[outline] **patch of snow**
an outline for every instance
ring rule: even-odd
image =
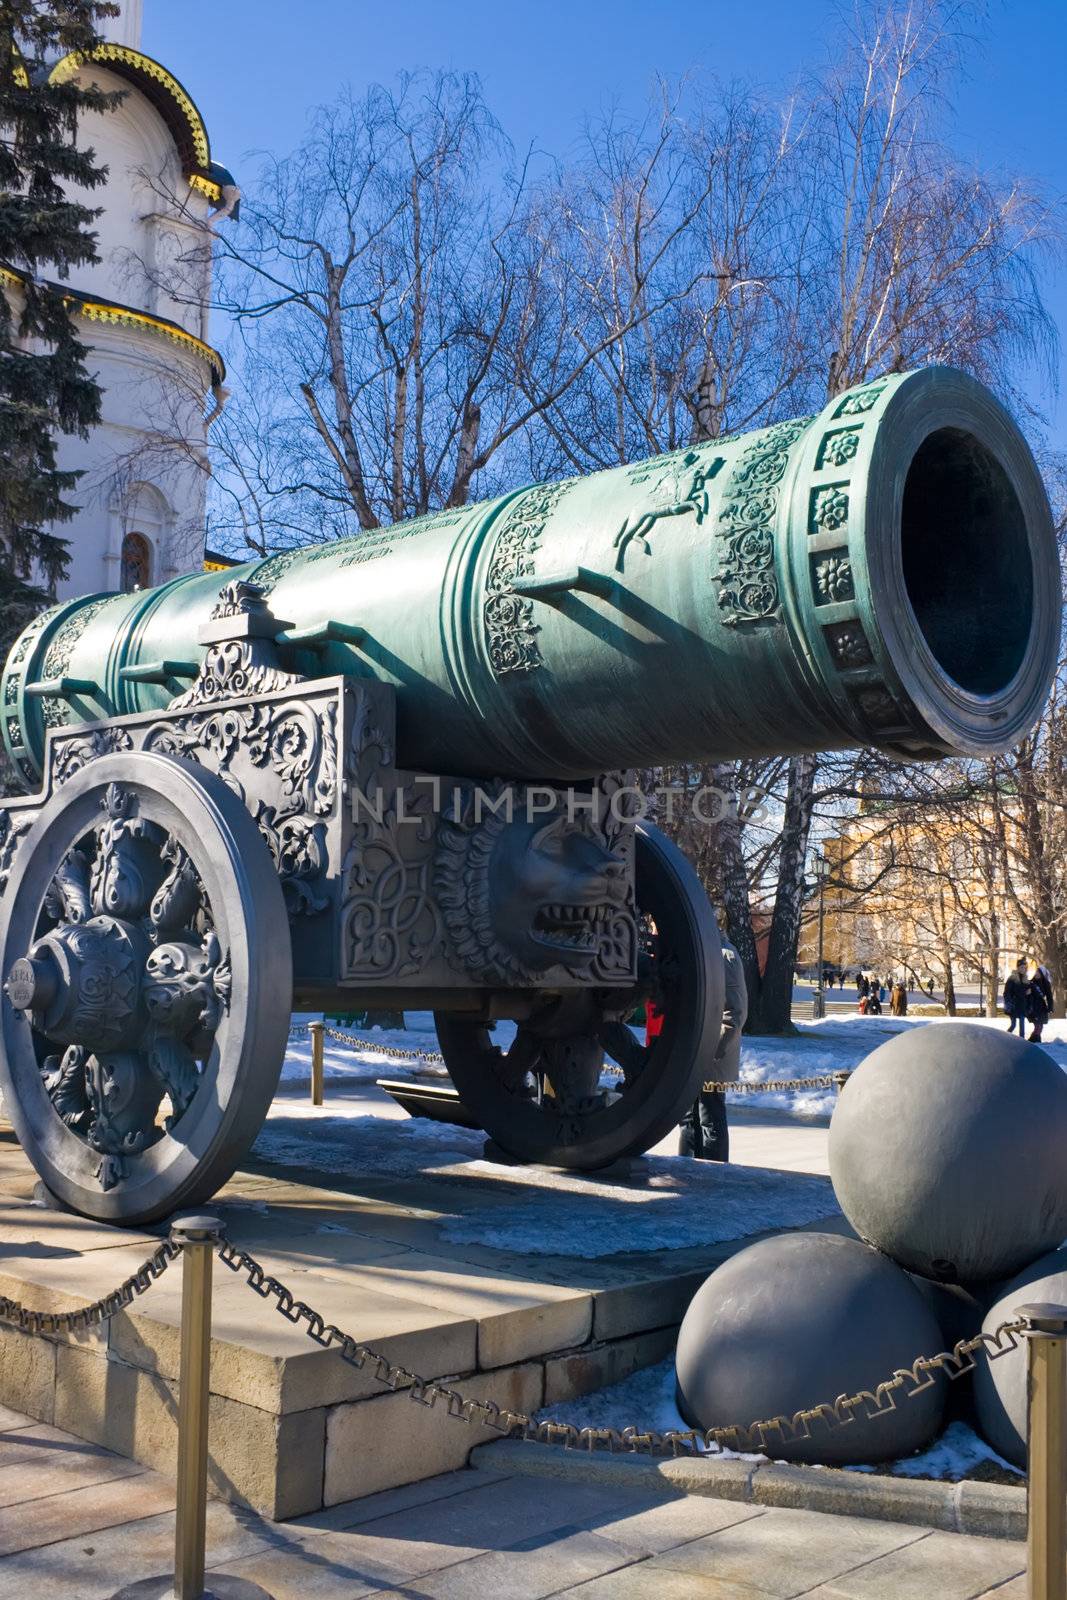
[[[984,1462],[990,1462],[1024,1480],[1025,1474],[997,1454],[973,1429],[963,1422],[955,1421],[948,1426],[940,1437],[925,1451],[918,1455],[902,1459],[893,1464],[892,1471],[894,1475],[942,1479],[955,1482],[967,1476],[974,1467]]]
[[[621,1381],[570,1401],[542,1409],[536,1413],[536,1421],[553,1421],[570,1423],[579,1428],[620,1428],[632,1424],[657,1432],[686,1431],[688,1427],[676,1407],[674,1360],[668,1358],[654,1365],[640,1369]]]
[[[624,1380],[568,1402],[541,1409],[535,1419],[574,1424],[577,1428],[620,1429],[629,1426],[661,1432],[688,1430],[675,1402],[675,1374],[673,1357],[637,1371]],[[967,1424],[957,1421],[950,1423],[939,1438],[923,1453],[901,1459],[891,1465],[892,1475],[959,1481],[987,1460],[1011,1472],[1021,1480],[1026,1476],[997,1455]],[[877,1470],[873,1466],[859,1465],[846,1470],[868,1474]],[[769,1458],[761,1455],[745,1455],[743,1459],[759,1462]]]

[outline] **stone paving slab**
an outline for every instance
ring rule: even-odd
[[[589,1600],[767,1600],[770,1596],[838,1600],[966,1600],[985,1595],[1024,1600],[1023,1545],[880,1523],[635,1489],[625,1484],[536,1480],[465,1469],[281,1524],[212,1500],[207,1517],[208,1574],[223,1571],[255,1580],[277,1600],[386,1600],[541,1600],[550,1595]],[[22,1503],[0,1509],[0,1600],[107,1600],[120,1584],[169,1571],[173,1552],[173,1483],[160,1473],[141,1473],[72,1489],[66,1458],[86,1453],[79,1442],[55,1428],[33,1428],[43,1471]],[[27,1420],[11,1414],[0,1420],[0,1444],[15,1444]]]
[[[723,1530],[679,1545],[650,1559],[647,1569],[651,1583],[660,1568],[730,1581],[751,1583],[779,1600],[790,1600],[859,1566],[870,1563],[906,1545],[928,1537],[920,1528],[807,1512],[769,1511]]]
[[[815,1600],[896,1600],[971,1600],[982,1595],[997,1584],[1016,1577],[1020,1569],[1018,1548],[1004,1542],[933,1531],[918,1541],[898,1549],[867,1565],[860,1565],[810,1592]]]

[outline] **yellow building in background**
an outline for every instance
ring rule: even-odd
[[[889,979],[900,978],[912,989],[924,987],[932,976],[936,990],[977,988],[997,1001],[1008,971],[1022,953],[1039,960],[1041,952],[1027,950],[1025,935],[1025,875],[1018,871],[1020,856],[1016,809],[1010,796],[984,796],[962,791],[929,801],[866,800],[823,844],[829,869],[825,891],[823,961],[839,970],[876,972]],[[815,962],[818,936],[817,899],[812,896],[800,960]]]

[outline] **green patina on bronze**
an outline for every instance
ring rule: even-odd
[[[468,1114],[516,1159],[589,1170],[655,1146],[693,1102],[721,1036],[724,988],[718,934],[704,888],[680,850],[635,812],[629,767],[870,744],[906,758],[998,750],[1027,733],[1039,715],[1056,664],[1060,619],[1058,564],[1048,504],[1027,444],[996,400],[966,375],[937,369],[887,377],[835,398],[818,414],[634,464],[231,569],[180,578],[154,592],[66,601],[35,621],[13,647],[0,686],[6,748],[34,797],[0,806],[0,1086],[22,1144],[51,1191],[85,1215],[138,1225],[206,1199],[243,1159],[260,1125],[285,1055],[290,1011],[413,1006],[434,1011],[442,1054]],[[652,1005],[663,1026],[642,1044],[627,1019]],[[516,1023],[506,1049],[491,1029],[499,1018]]]
[[[1030,727],[1048,690],[1058,638],[1059,586],[1048,505],[1031,455],[1012,421],[988,392],[960,372],[936,369],[887,377],[837,397],[819,414],[590,476],[548,485],[231,569],[225,578],[262,584],[274,617],[285,621],[293,670],[379,680],[397,689],[399,759],[409,769],[566,780],[627,766],[870,744],[909,758],[1004,747]],[[46,728],[163,708],[183,689],[161,667],[199,660],[198,630],[219,598],[220,576],[195,573],[150,592],[68,602],[32,625],[11,651],[0,687],[4,744],[27,787],[41,776]]]

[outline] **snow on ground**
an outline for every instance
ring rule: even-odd
[[[579,1428],[623,1428],[631,1425],[661,1432],[688,1429],[675,1404],[674,1360],[670,1358],[640,1370],[622,1381],[569,1402],[538,1411],[536,1419],[570,1423]],[[890,1468],[892,1475],[958,1481],[984,1462],[990,1462],[1022,1479],[1024,1475],[1001,1458],[965,1423],[954,1420],[931,1446],[921,1453],[895,1461]],[[848,1470],[874,1472],[875,1468],[863,1466]],[[743,1458],[758,1461],[768,1458],[756,1455]]]
[[[820,1021],[797,1020],[797,1033],[790,1037],[746,1037],[742,1043],[741,1078],[745,1082],[815,1077],[855,1068],[868,1053],[897,1034],[927,1025],[944,1025],[945,1018],[862,1017],[857,1013],[832,1015]],[[371,1048],[359,1048],[327,1038],[325,1052],[326,1074],[349,1083],[372,1082],[379,1076],[408,1078],[445,1075],[442,1064],[407,1059],[395,1050],[437,1052],[437,1040],[431,1012],[405,1012],[406,1029],[339,1028],[371,1041]],[[833,1112],[834,1088],[729,1095],[729,1102],[784,1111],[800,1118],[827,1117]],[[282,1074],[283,1081],[306,1080],[310,1074],[310,1040],[303,1034],[291,1038]],[[1047,1024],[1043,1045],[1062,1068],[1067,1071],[1067,1021],[1059,1020]],[[510,1022],[496,1023],[492,1039],[505,1050],[514,1038],[515,1026]],[[1007,1029],[1005,1019],[965,1019],[977,1026]],[[310,1020],[309,1016],[294,1016],[294,1025]]]
[[[504,1168],[482,1160],[484,1134],[420,1118],[401,1120],[366,1114],[365,1104],[317,1109],[282,1098],[276,1101],[253,1150],[258,1158],[346,1176],[436,1180],[432,1208],[443,1213],[442,1238],[455,1243],[475,1243],[521,1254],[587,1258],[709,1245],[773,1229],[799,1226],[837,1213],[838,1206],[827,1178],[748,1167],[701,1164],[673,1156],[651,1156],[631,1182],[617,1183],[538,1168]]]
[[[789,1038],[749,1037],[742,1040],[741,1080],[751,1082],[789,1078],[808,1078],[856,1068],[868,1053],[898,1034],[928,1025],[939,1026],[954,1019],[919,1017],[895,1018],[888,1015],[865,1017],[857,1013],[832,1015],[819,1021],[794,1019],[798,1032]],[[836,1091],[831,1088],[728,1095],[728,1101],[786,1111],[797,1117],[828,1116],[832,1113]],[[1042,1045],[1062,1069],[1067,1070],[1067,1021],[1059,1020],[1047,1024]],[[1006,1018],[985,1019],[959,1019],[975,1026],[1007,1030]]]
[[[666,1431],[686,1431],[688,1426],[678,1411],[675,1400],[674,1359],[668,1358],[654,1365],[640,1369],[622,1381],[564,1403],[545,1408],[536,1413],[536,1421],[568,1422],[579,1428],[622,1428],[635,1424],[640,1430]]]
[[[967,1424],[957,1421],[950,1424],[939,1438],[925,1451],[918,1455],[902,1459],[893,1464],[894,1475],[943,1479],[956,1481],[968,1475],[974,1467],[988,1461],[1023,1480],[1025,1474],[1001,1457]]]
[[[375,1081],[378,1077],[405,1078],[446,1075],[444,1067],[439,1063],[411,1060],[395,1053],[422,1050],[434,1055],[439,1053],[432,1013],[427,1011],[405,1012],[406,1027],[402,1029],[372,1029],[328,1021],[327,1026],[368,1040],[371,1048],[358,1048],[327,1037],[324,1042],[324,1065],[326,1074],[354,1083]],[[311,1042],[305,1032],[293,1032],[290,1039],[281,1077],[283,1082],[308,1081],[311,1071]],[[322,1013],[296,1013],[292,1019],[293,1030],[299,1030],[312,1020],[322,1020]],[[514,1025],[509,1023],[508,1027],[514,1035]]]

